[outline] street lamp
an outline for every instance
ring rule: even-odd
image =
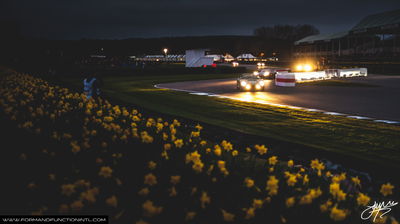
[[[165,55],[165,57],[164,61],[167,61],[167,57],[168,49],[166,48],[164,48],[163,51]]]

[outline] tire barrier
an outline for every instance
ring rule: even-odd
[[[294,73],[288,73],[287,71],[285,72],[278,72],[275,77],[275,84],[276,86],[289,87],[294,87],[296,83],[296,78]]]

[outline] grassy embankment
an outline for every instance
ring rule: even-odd
[[[107,95],[124,103],[137,105],[150,110],[194,120],[253,135],[295,143],[320,150],[321,154],[326,153],[344,158],[350,161],[354,159],[355,164],[363,163],[364,167],[378,165],[395,168],[400,168],[400,126],[377,123],[338,116],[327,115],[317,112],[311,112],[280,107],[250,103],[226,99],[221,99],[212,97],[192,95],[187,93],[153,88],[154,84],[161,83],[204,79],[237,77],[237,75],[222,74],[214,75],[198,74],[194,75],[117,77],[117,76],[103,78],[105,85],[103,89]],[[66,81],[70,86],[81,87],[81,80],[76,78],[65,78],[61,81]]]

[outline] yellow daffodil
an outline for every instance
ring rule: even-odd
[[[246,209],[245,208],[246,216],[245,214],[245,219],[251,219],[255,217],[255,208],[251,208],[253,207]]]
[[[253,199],[253,203],[252,206],[253,208],[258,209],[262,208],[264,202],[262,201],[264,200],[258,199]]]
[[[293,160],[289,160],[287,164],[288,167],[291,168],[295,165],[294,164]]]
[[[266,154],[268,149],[264,146],[266,145],[256,145],[253,147],[257,150],[258,154],[262,155]]]
[[[148,163],[148,167],[151,171],[152,170],[156,169],[157,165],[158,164],[153,161],[149,161]]]
[[[200,132],[198,131],[196,132],[192,131],[191,133],[191,137],[196,138],[200,137]]]
[[[142,206],[143,210],[143,215],[147,217],[153,217],[160,214],[163,210],[163,207],[160,206],[160,207],[155,206],[152,201],[148,200],[144,202]]]
[[[181,180],[181,176],[177,175],[176,176],[172,176],[170,177],[170,181],[173,185],[177,185]]]
[[[201,173],[204,166],[204,165],[203,163],[199,161],[200,162],[197,162],[192,165],[192,169],[197,173]]]
[[[155,175],[151,173],[147,174],[144,178],[144,184],[146,184],[150,186],[156,185],[157,183],[157,179]]]
[[[107,116],[102,119],[106,122],[112,122],[114,120],[113,117],[109,116]]]
[[[182,139],[178,139],[174,141],[175,147],[178,148],[182,148],[184,144]]]
[[[201,207],[204,209],[208,203],[209,205],[211,201],[211,198],[206,194],[208,193],[203,191],[200,198]]]
[[[358,195],[357,200],[357,204],[363,206],[367,206],[370,201],[370,198],[366,195],[360,192]]]
[[[287,208],[293,207],[293,206],[295,203],[295,197],[290,197],[286,199],[286,203],[285,203]]]
[[[164,144],[164,148],[163,146],[164,150],[166,150],[167,151],[171,149],[172,145],[171,147],[171,144],[168,143]]]
[[[218,156],[221,156],[222,152],[221,147],[219,145],[215,145],[214,148],[214,154]]]
[[[388,183],[384,184],[382,184],[381,187],[380,192],[383,196],[387,196],[393,194],[393,191],[391,191],[395,188],[394,187],[392,184]]]
[[[147,196],[150,192],[150,190],[146,187],[147,188],[143,188],[137,193],[142,196]]]
[[[339,209],[335,206],[334,206],[331,211],[330,216],[330,218],[334,220],[335,221],[341,221],[345,219],[347,215],[345,210]]]
[[[248,188],[252,188],[254,185],[254,180],[250,179],[252,178],[246,177],[244,181],[245,186]]]
[[[198,123],[195,127],[198,131],[202,130],[204,128],[199,124]]]
[[[269,165],[273,165],[272,166],[277,164],[278,161],[277,156],[273,156],[269,158],[268,161]]]
[[[273,195],[277,195],[278,194],[279,184],[278,186],[279,180],[274,176],[270,176],[266,184],[266,190],[268,191],[268,195],[273,196]]]
[[[222,216],[224,221],[227,222],[233,222],[235,219],[235,215],[226,211],[222,209],[221,212],[222,210]]]
[[[297,176],[295,175],[290,175],[287,180],[288,187],[289,186],[294,186],[297,182]]]
[[[332,205],[333,203],[329,200],[324,203],[320,205],[320,209],[322,213],[323,211],[323,213],[328,211]]]
[[[74,193],[76,192],[75,189],[75,185],[71,184],[64,184],[66,185],[62,185],[61,188],[61,192],[63,195],[70,196]]]
[[[100,171],[98,175],[105,178],[110,178],[112,175],[113,171],[111,167],[107,166],[104,166],[100,168]]]
[[[309,183],[309,179],[307,173],[305,176],[304,174],[303,181],[303,185],[305,185]]]
[[[95,203],[96,201],[96,195],[100,194],[99,193],[99,189],[95,187],[96,188],[89,189],[86,191],[81,193],[80,198],[82,200],[84,200],[91,203]]]
[[[237,150],[233,150],[232,152],[232,156],[237,156],[239,152]]]

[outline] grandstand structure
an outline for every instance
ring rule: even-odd
[[[363,60],[396,61],[400,61],[400,9],[371,15],[365,17],[350,30],[338,33],[330,34],[324,34],[309,36],[295,42],[294,56],[300,58],[308,57],[317,58],[323,58],[329,60],[342,60],[351,59],[357,57],[358,60]]]

